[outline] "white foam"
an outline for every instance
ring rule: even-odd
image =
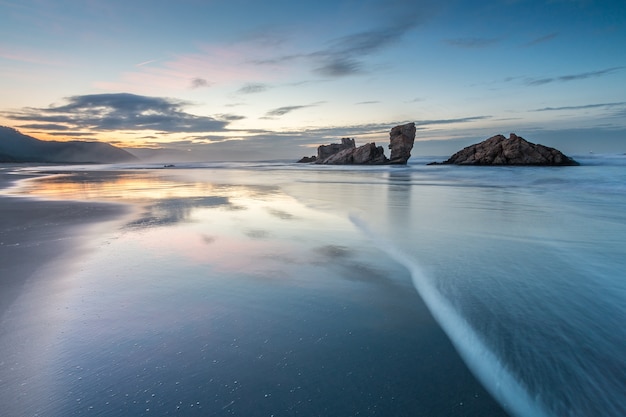
[[[350,215],[350,219],[354,225],[364,232],[376,245],[394,259],[408,268],[411,274],[414,286],[438,323],[447,335],[468,367],[491,394],[507,411],[518,417],[550,417],[551,415],[540,402],[531,397],[530,393],[521,384],[507,369],[500,360],[486,345],[470,325],[439,292],[432,284],[416,261],[404,253],[393,244],[374,233],[362,219],[355,215]]]

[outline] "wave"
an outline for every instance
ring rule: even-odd
[[[626,166],[626,154],[600,154],[590,153],[583,155],[576,155],[572,156],[576,161],[585,166]]]
[[[377,246],[391,257],[408,268],[411,274],[414,286],[435,319],[447,335],[468,367],[496,400],[509,412],[518,417],[552,417],[538,398],[534,398],[528,391],[521,382],[516,379],[493,351],[488,348],[480,336],[437,289],[430,281],[419,264],[390,242],[374,233],[364,220],[352,213],[349,217],[352,223],[374,242]]]

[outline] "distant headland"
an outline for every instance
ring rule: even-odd
[[[107,143],[100,142],[72,141],[63,142],[55,141],[44,141],[21,133],[15,129],[8,127],[0,126],[0,162],[15,162],[22,163],[26,162],[47,163],[106,163],[129,162],[137,160],[135,156],[124,150]]]

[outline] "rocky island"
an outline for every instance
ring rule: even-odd
[[[529,142],[513,133],[511,133],[509,139],[502,135],[497,135],[477,144],[471,145],[452,155],[449,159],[443,162],[433,162],[428,165],[452,164],[459,165],[504,165],[527,166],[574,166],[579,164],[556,149],[542,145]]]
[[[349,164],[368,165],[401,164],[406,164],[411,155],[410,153],[414,143],[416,130],[414,122],[396,126],[391,129],[389,149],[391,149],[390,158],[385,157],[383,146],[378,146],[373,142],[357,147],[353,138],[342,138],[341,143],[336,143],[319,146],[317,150],[317,156],[305,157],[297,162],[306,163],[341,165]]]

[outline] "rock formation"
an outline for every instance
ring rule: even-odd
[[[389,162],[384,154],[384,150],[382,146],[376,146],[375,143],[368,143],[357,148],[358,147],[344,149],[323,159],[318,158],[315,163],[320,164],[340,165],[345,164],[358,164],[362,165],[367,164],[384,164]]]
[[[353,150],[356,148],[355,144],[355,140],[352,138],[342,138],[340,144],[336,144],[322,145],[318,147],[317,152],[317,161],[322,161],[327,159],[335,154],[345,150]]]
[[[390,141],[389,148],[391,151],[389,163],[392,164],[406,164],[411,155],[411,151],[413,146],[416,132],[416,128],[414,123],[409,123],[404,125],[400,125],[393,128],[390,133]]]
[[[430,163],[434,164],[481,165],[516,165],[520,166],[524,165],[537,166],[567,166],[578,165],[578,163],[557,150],[553,148],[538,144],[531,143],[511,132],[509,139],[502,135],[497,135],[477,144],[472,145],[465,148],[451,156],[448,160],[440,163]]]
[[[305,156],[301,158],[301,159],[296,162],[300,163],[311,163],[316,161],[317,159],[318,158],[314,155],[312,156]]]
[[[411,155],[410,153],[414,143],[416,129],[414,123],[409,123],[404,125],[400,125],[393,128],[390,133],[390,142],[389,147],[391,151],[391,158],[389,159],[385,156],[383,146],[378,146],[374,143],[368,143],[356,148],[354,139],[346,138],[342,138],[341,144],[322,145],[318,147],[318,156],[306,157],[301,158],[298,162],[313,162],[316,164],[331,164],[335,165],[348,164],[371,165],[394,164],[406,164]]]

